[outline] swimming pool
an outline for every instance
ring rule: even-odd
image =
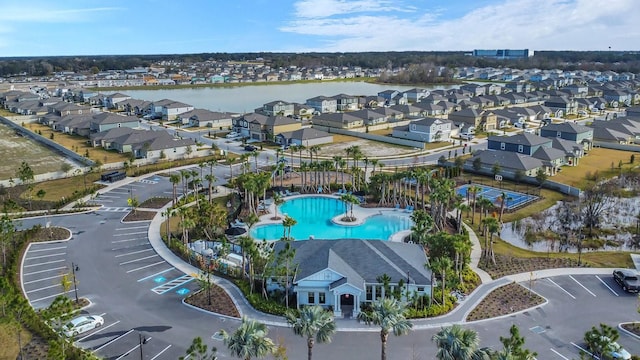
[[[466,198],[468,190],[470,186],[478,186],[481,190],[475,195],[478,197],[482,196],[492,201],[497,206],[499,206],[500,202],[499,198],[501,197],[503,192],[507,196],[507,200],[505,203],[505,209],[512,209],[524,205],[537,199],[537,196],[511,191],[491,187],[483,185],[475,184],[470,185],[466,184],[456,188],[456,193]]]
[[[341,239],[350,238],[380,240],[387,240],[394,233],[411,228],[412,222],[408,216],[399,214],[393,215],[393,211],[386,211],[390,214],[378,214],[368,217],[363,224],[355,226],[344,226],[333,223],[331,219],[337,215],[345,213],[345,204],[338,199],[327,197],[302,197],[289,200],[280,206],[278,214],[286,214],[296,220],[297,224],[291,228],[291,236],[297,240],[305,240],[311,237],[318,239]],[[251,231],[251,236],[258,240],[278,240],[283,236],[284,228],[281,223],[255,226]]]

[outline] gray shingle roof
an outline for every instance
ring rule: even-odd
[[[534,146],[541,145],[551,143],[551,139],[532,134],[526,133],[522,133],[517,135],[509,136],[491,136],[487,139],[490,141],[502,142],[512,144]]]
[[[578,124],[570,122],[562,122],[564,123],[550,124],[543,127],[542,126],[542,130],[546,130],[559,131],[565,133],[570,133],[577,134],[587,132],[592,130],[591,128]]]
[[[478,156],[484,167],[490,167],[497,163],[502,167],[508,169],[528,171],[541,167],[543,165],[541,160],[535,158],[527,155],[508,151],[490,150],[485,150],[483,151],[479,151],[471,158],[466,162],[471,165]]]

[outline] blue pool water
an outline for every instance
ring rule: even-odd
[[[279,215],[286,214],[296,220],[297,224],[291,228],[291,236],[297,240],[306,240],[312,236],[316,239],[342,239],[349,238],[387,240],[394,233],[411,228],[412,222],[408,216],[390,215],[375,215],[367,218],[365,222],[358,226],[343,226],[335,224],[330,220],[334,217],[345,212],[345,204],[337,199],[326,197],[302,197],[286,201],[279,209]],[[277,240],[284,236],[284,228],[281,223],[255,226],[251,231],[251,236],[258,240]]]

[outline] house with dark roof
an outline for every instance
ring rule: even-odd
[[[134,116],[126,116],[120,115],[113,113],[107,112],[92,115],[90,122],[90,132],[99,132],[119,127],[124,127],[135,128],[139,126],[139,119]]]
[[[268,116],[265,118],[256,118],[249,123],[249,137],[254,140],[263,141],[268,140],[272,141],[275,140],[275,136],[283,132],[288,132],[297,130],[301,128],[301,123],[291,118],[282,116]]]
[[[321,114],[328,113],[335,113],[337,110],[337,99],[324,96],[317,96],[306,100],[306,105],[310,106],[315,109],[316,112]]]
[[[175,138],[170,134],[164,130],[154,131],[126,128],[113,128],[108,130],[90,135],[90,144],[95,147],[99,146],[109,150],[115,150],[121,153],[132,153],[135,158],[160,159],[176,159],[186,157],[191,151],[195,150],[195,141],[192,139],[181,139]]]
[[[363,127],[366,121],[362,118],[357,116],[351,115],[351,113],[327,113],[325,114],[321,114],[313,118],[313,122],[314,126],[316,125],[331,128],[351,129],[354,128]]]
[[[265,115],[274,116],[278,115],[283,116],[294,116],[294,104],[279,100],[275,101],[272,101],[264,104],[261,110]]]
[[[490,150],[498,150],[511,152],[515,152],[531,156],[541,147],[551,147],[552,143],[551,139],[538,136],[533,134],[526,133],[523,133],[511,136],[488,136],[487,147]]]
[[[569,114],[575,114],[577,111],[577,104],[576,100],[561,96],[556,96],[545,100],[544,105],[551,109],[554,113],[554,117],[561,117],[565,116]]]
[[[453,126],[453,122],[449,120],[429,117],[411,121],[408,125],[396,127],[393,128],[392,136],[397,138],[408,139],[428,143],[442,141],[446,142],[450,141],[451,130]]]
[[[337,111],[354,111],[359,109],[359,102],[358,97],[350,95],[344,94],[339,94],[332,97],[336,100],[337,106]]]
[[[457,125],[463,124],[464,128],[481,129],[484,131],[497,129],[497,117],[493,112],[480,110],[471,108],[469,108],[458,111],[449,114],[448,119],[452,121]]]
[[[481,168],[486,169],[492,169],[495,164],[499,165],[501,169],[500,173],[504,175],[509,175],[515,178],[515,174],[520,172],[526,176],[535,176],[540,168],[544,170],[543,162],[539,159],[524,154],[507,151],[484,150],[474,152],[472,157],[466,162],[467,167],[473,167],[473,165],[477,160],[481,164]]]
[[[287,145],[302,145],[308,148],[311,146],[332,143],[333,141],[333,135],[324,131],[308,127],[289,132],[283,132],[277,135],[276,136],[275,141],[280,144]]]
[[[115,93],[108,95],[106,95],[103,99],[103,106],[107,108],[108,109],[113,109],[117,108],[117,103],[130,99],[132,97],[126,94],[120,93]]]
[[[311,240],[295,241],[290,244],[296,250],[293,262],[297,265],[292,281],[298,307],[306,305],[317,305],[327,308],[333,308],[335,317],[355,317],[361,312],[361,303],[370,303],[386,296],[383,284],[378,280],[384,274],[390,278],[389,285],[392,292],[400,287],[403,298],[407,295],[430,295],[431,273],[424,265],[429,262],[421,245],[397,242],[373,240],[345,239],[341,240]],[[279,240],[273,248],[276,253],[286,245]]]
[[[586,151],[592,149],[593,137],[593,129],[576,123],[568,122],[562,122],[564,123],[549,124],[540,128],[540,136],[548,138],[558,138],[574,142],[582,145]]]
[[[640,140],[640,120],[635,120],[628,117],[620,117],[607,121],[599,120],[593,121],[589,127],[593,128],[593,140],[599,142],[608,142],[622,144],[632,144]]]
[[[205,127],[217,130],[221,130],[230,129],[232,125],[232,114],[227,112],[217,112],[204,109],[195,109],[178,115],[176,119],[180,124],[186,125],[192,127]]]

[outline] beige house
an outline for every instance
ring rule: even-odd
[[[470,108],[468,108],[448,114],[448,119],[452,121],[457,125],[462,124],[464,128],[472,127],[474,129],[479,129],[483,131],[493,130],[497,129],[497,116],[493,112]]]
[[[291,118],[282,116],[269,116],[265,118],[256,118],[249,123],[249,135],[250,139],[261,141],[269,140],[270,141],[274,141],[274,137],[279,134],[285,132],[291,132],[301,128],[301,123]]]

